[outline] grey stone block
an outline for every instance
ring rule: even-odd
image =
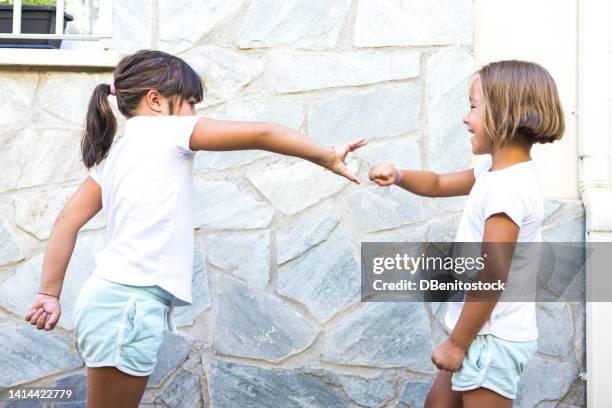
[[[422,304],[418,303],[388,303],[368,303],[339,322],[325,334],[322,360],[342,364],[387,368],[396,367],[423,373],[434,373],[434,367],[431,362],[432,344],[429,318]]]
[[[293,307],[274,296],[248,288],[245,284],[229,277],[219,276],[219,310],[214,324],[215,328],[213,344],[215,352],[227,355],[259,359],[274,362],[278,362],[289,356],[300,352],[312,344],[316,335],[316,327],[299,313]]]

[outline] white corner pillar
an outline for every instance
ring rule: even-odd
[[[578,0],[579,36],[578,50],[579,66],[579,95],[578,99],[579,111],[579,187],[586,213],[586,243],[605,242],[612,242],[612,193],[608,176],[609,172],[609,141],[610,137],[608,120],[609,112],[608,89],[609,73],[609,0]],[[586,302],[587,406],[591,408],[612,408],[612,302]],[[586,266],[587,299],[606,299],[612,297],[612,288],[603,276],[612,273],[612,268],[594,268],[595,261],[591,259]]]

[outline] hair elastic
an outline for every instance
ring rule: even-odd
[[[58,299],[59,299],[59,296],[48,293],[42,292],[39,291],[38,294],[40,294],[48,296],[54,297]]]
[[[116,94],[116,88],[114,83],[112,84],[110,84],[110,95],[111,95],[115,96]]]
[[[400,170],[396,168],[395,171],[395,179],[394,184],[398,186],[401,180],[401,172]]]

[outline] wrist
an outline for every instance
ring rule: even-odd
[[[395,178],[394,183],[395,185],[399,185],[401,181],[401,171],[399,169],[395,168],[394,167]]]
[[[448,339],[449,342],[454,346],[464,351],[467,351],[471,342],[461,338],[453,333],[452,332]]]
[[[37,292],[39,295],[43,295],[51,297],[53,297],[59,300],[59,294],[54,294],[54,293],[50,291],[41,290]]]
[[[333,166],[337,163],[339,162],[337,151],[335,147],[331,145],[327,146],[326,153],[323,160],[322,165],[325,169],[330,170],[332,170]]]

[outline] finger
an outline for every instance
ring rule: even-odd
[[[345,177],[352,182],[353,182],[358,185],[359,185],[361,184],[361,180],[356,176],[351,173],[348,173],[348,171],[346,175],[345,173]]]
[[[356,176],[354,175],[345,168],[340,168],[338,174],[359,185],[361,183],[360,179]]]
[[[54,328],[58,321],[60,316],[60,312],[61,311],[57,310],[53,312],[52,313],[48,319],[45,328],[45,330],[50,330]]]
[[[38,308],[32,317],[31,316],[30,322],[32,325],[36,325],[38,319],[43,312],[44,314],[44,309],[42,308]]]
[[[44,312],[43,312],[39,318],[38,319],[36,326],[37,329],[39,330],[43,329],[44,325],[45,325],[48,314]]]
[[[383,177],[379,177],[374,180],[379,186],[384,187],[389,186],[391,183],[391,181]]]
[[[360,148],[368,144],[368,141],[364,139],[360,139],[362,140],[359,140],[349,144],[348,146],[349,148],[350,153],[351,152]]]
[[[32,308],[25,316],[25,320],[27,321],[31,321],[30,320],[36,311],[37,310],[36,308]]]
[[[372,166],[369,170],[368,177],[369,175],[370,180],[372,180],[373,181],[377,173],[375,170],[376,170],[375,166]]]

